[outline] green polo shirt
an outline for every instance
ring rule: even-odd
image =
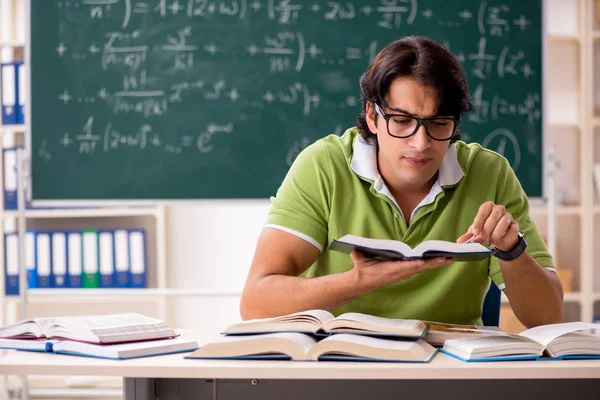
[[[354,266],[349,255],[327,250],[330,242],[347,234],[374,238],[399,240],[413,247],[428,239],[456,241],[474,221],[480,205],[488,201],[503,205],[518,223],[528,242],[527,251],[544,267],[554,271],[553,261],[529,214],[527,197],[508,162],[504,157],[477,144],[467,144],[459,140],[450,146],[440,166],[438,177],[429,194],[415,209],[407,226],[401,211],[378,171],[375,145],[365,143],[355,127],[346,131],[342,136],[330,135],[309,146],[297,157],[272,202],[266,226],[286,231],[302,238],[321,250],[320,256],[302,275],[310,278],[347,271]],[[358,312],[394,318],[407,318],[465,324],[481,324],[482,304],[491,280],[501,289],[505,287],[498,259],[492,257],[478,262],[455,262],[449,266],[423,272],[403,281],[385,286],[353,300],[332,311],[337,315],[346,312]]]

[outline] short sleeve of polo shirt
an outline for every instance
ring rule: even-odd
[[[554,265],[553,260],[541,236],[538,231],[534,221],[530,218],[528,199],[519,181],[507,160],[503,158],[503,162],[501,166],[501,173],[499,174],[497,195],[495,203],[499,205],[504,205],[513,218],[518,224],[521,230],[525,235],[527,243],[527,247],[526,251],[543,267],[550,269],[554,269]],[[499,260],[495,257],[491,257],[490,262],[490,276],[496,285],[503,289],[504,281],[501,270]]]
[[[271,198],[272,206],[268,214],[266,226],[283,229],[306,239],[322,251],[327,242],[329,211],[329,202],[332,184],[330,155],[323,141],[317,141],[303,150],[298,156],[291,167],[277,192],[276,196]]]

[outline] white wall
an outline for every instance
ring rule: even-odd
[[[169,207],[169,281],[170,287],[219,290],[237,290],[241,293],[253,255],[258,236],[265,222],[270,205],[269,200],[242,200],[238,201],[221,201],[199,202],[192,205]],[[175,321],[178,327],[187,328],[207,328],[222,329],[227,325],[239,319],[239,296],[210,296],[208,297],[184,298],[176,301]],[[202,319],[195,317],[202,314]]]

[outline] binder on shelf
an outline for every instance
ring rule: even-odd
[[[114,246],[113,231],[98,231],[99,260],[100,282],[100,288],[111,288],[115,286],[115,255]]]
[[[27,282],[29,288],[38,288],[37,260],[37,244],[36,246],[37,238],[37,234],[35,230],[27,230],[25,234],[25,264],[27,271]]]
[[[2,122],[3,125],[12,125],[18,123],[17,112],[17,93],[18,89],[17,84],[17,78],[16,63],[0,63],[0,86],[1,90],[0,94],[0,98]]]
[[[83,262],[82,277],[83,282],[82,285],[85,288],[100,288],[100,280],[98,254],[98,235],[96,230],[84,230],[82,233],[82,258]]]
[[[37,264],[38,286],[40,288],[52,288],[52,253],[51,232],[37,232]]]
[[[18,257],[19,253],[18,240],[18,236],[17,232],[7,232],[4,236],[4,241],[5,257],[4,261],[5,269],[5,291],[6,295],[19,295],[19,272]]]
[[[15,62],[17,87],[16,104],[17,102],[16,112],[17,124],[24,124],[25,122],[26,85],[25,84],[25,67],[23,62]]]
[[[70,232],[67,232],[67,264],[68,288],[81,288],[83,283],[82,278],[83,265],[82,254],[82,234],[78,231],[74,231]]]
[[[130,280],[132,288],[146,288],[146,257],[145,234],[144,230],[139,229],[129,231],[130,266]]]
[[[116,277],[115,282],[115,287],[126,288],[130,286],[129,272],[130,268],[129,245],[127,230],[119,229],[114,232],[115,268]]]
[[[3,148],[3,178],[4,186],[3,190],[4,194],[4,208],[7,210],[16,210],[18,207],[17,191],[18,187],[17,166],[17,151],[18,147]]]
[[[67,277],[67,241],[65,232],[52,232],[52,238],[51,242],[52,246],[52,275],[51,288],[66,288],[68,280]]]

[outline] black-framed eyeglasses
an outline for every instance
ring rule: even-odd
[[[398,138],[407,138],[413,135],[417,132],[421,125],[423,125],[428,136],[432,139],[438,141],[446,141],[452,139],[456,132],[460,121],[458,118],[446,117],[439,117],[419,118],[411,115],[403,114],[386,114],[377,103],[374,103],[375,111],[385,119],[388,132],[391,136]]]

